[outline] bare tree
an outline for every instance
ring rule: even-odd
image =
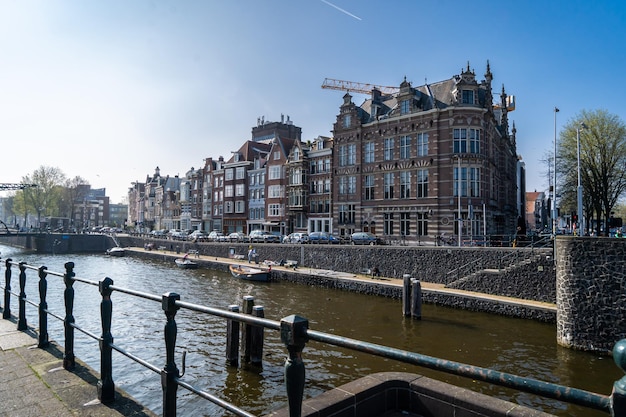
[[[80,176],[76,176],[76,177],[66,180],[61,201],[62,212],[64,216],[70,218],[70,224],[74,226],[74,222],[77,205],[82,203],[90,189],[89,182]]]
[[[604,231],[608,234],[608,221],[613,208],[626,189],[626,125],[615,115],[610,114],[605,110],[583,111],[568,123],[560,136],[558,165],[557,166],[563,180],[564,197],[562,202],[567,204],[573,212],[576,208],[576,191],[578,180],[578,140],[580,144],[580,178],[583,189],[583,210],[586,218],[590,220],[586,224],[591,227],[594,216],[596,220],[595,227],[599,235],[604,221]]]

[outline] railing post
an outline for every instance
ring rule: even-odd
[[[39,333],[38,348],[46,348],[49,344],[48,332],[47,309],[48,308],[46,299],[47,295],[47,266],[40,266],[38,270],[39,282],[39,291],[40,301],[38,310],[39,316]]]
[[[18,301],[18,307],[19,305],[18,314],[18,319],[17,330],[24,331],[22,330],[27,330],[26,309],[26,296],[25,292],[26,278],[26,272],[25,274],[26,266],[26,262],[20,262],[19,265],[20,272],[19,277],[19,281],[20,291]]]
[[[251,334],[251,338],[250,359],[251,364],[258,367],[262,367],[262,362],[264,342],[264,328],[261,326],[252,325],[249,329]],[[264,318],[264,306],[254,306],[253,309],[252,315],[259,318]]]
[[[63,365],[64,369],[73,370],[75,366],[74,343],[74,327],[73,327],[75,320],[73,315],[74,293],[73,285],[75,273],[73,272],[74,264],[73,262],[68,262],[64,264],[66,271],[64,275],[64,282],[66,287],[64,291],[65,311],[64,327],[65,343]]]
[[[11,273],[12,259],[10,258],[5,261],[6,268],[5,273],[4,303],[3,316],[4,319],[11,319],[10,302],[10,295],[11,287],[10,283],[11,279]]]
[[[99,282],[99,291],[102,297],[100,309],[101,313],[102,331],[100,344],[101,354],[101,378],[98,382],[97,387],[99,400],[103,403],[109,403],[115,401],[115,387],[112,375],[112,345],[114,340],[111,333],[112,307],[111,294],[113,290],[109,287],[114,284],[112,278],[106,277]]]
[[[288,357],[285,364],[285,382],[288,399],[290,417],[300,417],[302,412],[302,405],[305,377],[305,368],[302,359],[302,352],[307,341],[308,320],[300,316],[292,315],[282,319],[280,323],[281,333],[281,340],[286,345],[288,352]]]
[[[180,294],[169,292],[162,295],[162,309],[164,310],[167,320],[164,330],[166,349],[166,364],[164,368],[161,372],[161,381],[163,392],[163,417],[176,417],[176,393],[178,385],[176,379],[180,376],[174,360],[174,352],[177,335],[177,326],[175,320],[175,316],[178,308],[175,303],[180,300]]]
[[[226,357],[227,361],[230,366],[237,366],[239,358],[239,335],[240,325],[239,321],[231,319],[227,319],[227,332],[226,353]],[[228,308],[229,311],[239,313],[239,305],[230,305]]]
[[[614,383],[610,403],[612,417],[620,417],[626,415],[626,375]],[[613,352],[613,357],[616,364],[623,372],[626,372],[626,339],[621,339],[614,345]]]

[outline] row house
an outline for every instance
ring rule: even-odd
[[[338,223],[335,231],[342,235],[362,230],[386,236],[419,240],[422,236],[460,233],[464,235],[507,234],[515,230],[517,217],[516,196],[516,172],[518,159],[515,141],[515,126],[509,135],[508,120],[509,101],[503,86],[499,103],[493,101],[491,84],[493,77],[488,63],[484,81],[478,82],[468,63],[467,69],[447,80],[417,87],[404,80],[396,94],[384,95],[377,89],[372,90],[371,97],[360,106],[355,105],[350,94],[346,93],[334,126],[333,179],[333,217]]]
[[[494,99],[491,86],[493,75],[488,62],[484,80],[478,81],[469,66],[447,80],[415,87],[405,79],[394,93],[383,93],[376,87],[361,105],[355,105],[349,92],[345,94],[330,137],[320,136],[312,141],[302,142],[300,129],[282,115],[280,122],[267,122],[260,117],[249,139],[227,160],[206,158],[202,169],[191,169],[179,183],[161,178],[158,171],[141,186],[135,185],[128,200],[140,199],[144,202],[129,205],[143,209],[144,213],[129,213],[130,218],[141,218],[153,228],[179,224],[209,231],[249,233],[258,229],[284,235],[296,231],[306,232],[326,231],[346,236],[356,231],[368,231],[391,239],[398,238],[420,241],[423,237],[459,233],[468,236],[514,233],[520,204],[518,172],[520,162],[516,150],[516,126],[509,131],[508,112],[514,108],[503,87],[498,100]],[[166,215],[162,207],[169,207]]]

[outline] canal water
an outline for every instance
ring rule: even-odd
[[[64,272],[64,263],[74,261],[76,277],[96,281],[108,276],[114,280],[114,285],[159,295],[172,291],[180,294],[183,301],[225,309],[232,304],[241,305],[244,296],[253,295],[256,305],[264,306],[265,317],[275,321],[295,313],[307,318],[311,329],[546,381],[608,395],[614,382],[623,375],[610,357],[562,348],[556,344],[555,325],[424,304],[421,321],[402,317],[400,300],[279,282],[255,283],[235,279],[227,273],[210,270],[181,270],[170,260],[146,261],[129,257],[117,258],[104,255],[39,255],[0,245],[3,260],[10,258],[36,266],[45,265],[49,271]],[[180,370],[183,350],[187,352],[185,380],[196,387],[211,393],[258,416],[287,405],[282,375],[286,352],[277,331],[265,330],[264,362],[262,369],[225,366],[225,319],[180,310],[176,317],[178,328],[176,361]],[[560,416],[604,416],[608,414],[468,379],[310,341],[303,352],[306,369],[305,399],[374,372],[395,371],[418,373],[489,395],[519,403]],[[165,318],[159,303],[113,292],[113,332],[115,344],[160,368],[165,364],[163,333]],[[114,351],[113,379],[116,385],[157,413],[162,413],[160,376]],[[75,320],[76,324],[100,335],[99,312],[100,296],[96,287],[76,282]],[[213,404],[179,388],[178,397],[178,415],[216,416],[231,415]],[[76,331],[75,355],[95,369],[99,370],[99,349],[96,341]],[[62,278],[48,276],[48,309],[64,317]],[[27,299],[38,302],[36,271],[27,270]],[[63,344],[62,322],[50,317],[49,338]],[[37,309],[29,305],[27,315],[29,325],[37,327]],[[12,289],[19,292],[18,268],[13,268]],[[12,312],[17,313],[17,300],[12,298]]]

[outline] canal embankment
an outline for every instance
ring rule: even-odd
[[[473,311],[479,311],[552,323],[556,321],[556,305],[551,303],[483,293],[455,288],[448,288],[445,284],[425,281],[420,281],[423,302]],[[398,299],[402,299],[403,283],[402,278],[384,276],[376,277],[371,274],[355,273],[301,266],[295,268],[277,265],[271,265],[271,280],[293,282],[293,283]],[[247,264],[247,260],[227,257],[209,256],[198,253],[190,256],[201,267],[223,271],[228,271],[229,265],[238,263]],[[175,250],[173,251],[162,245],[160,250],[148,250],[138,247],[126,247],[127,255],[155,259],[162,259],[172,262],[182,254]]]

